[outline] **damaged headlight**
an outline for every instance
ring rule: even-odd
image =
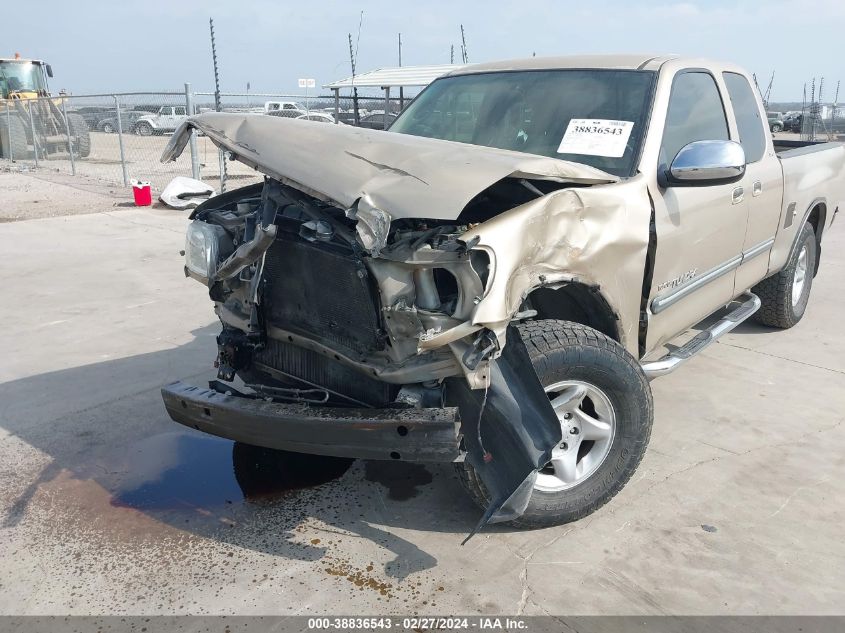
[[[199,220],[194,220],[189,226],[186,233],[185,260],[186,274],[206,283],[213,277],[217,269],[220,253],[220,237],[221,227],[211,225]]]
[[[348,218],[357,220],[356,231],[361,244],[372,256],[377,257],[386,244],[392,219],[389,213],[374,206],[365,195],[358,201],[357,205],[347,210],[346,214]]]

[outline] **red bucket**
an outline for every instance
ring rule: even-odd
[[[151,183],[147,181],[139,181],[133,180],[132,184],[135,206],[149,206],[152,204]]]

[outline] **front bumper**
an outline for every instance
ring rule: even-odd
[[[277,403],[221,393],[212,389],[202,388],[177,381],[162,388],[162,395],[166,409],[173,420],[186,426],[214,435],[253,445],[309,454],[370,459],[396,459],[419,462],[452,462],[463,460],[463,453],[460,449],[459,418],[456,406],[431,409],[365,409],[339,408]]]

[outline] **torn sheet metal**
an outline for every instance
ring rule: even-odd
[[[528,352],[516,327],[508,326],[508,343],[499,359],[490,363],[490,382],[487,390],[471,390],[465,380],[451,379],[448,386],[448,393],[457,400],[462,420],[461,428],[467,451],[466,460],[471,464],[482,481],[490,497],[490,502],[483,516],[464,542],[470,538],[487,524],[512,520],[522,515],[530,499],[537,471],[550,461],[552,448],[561,441],[561,425],[532,365]]]
[[[456,219],[468,202],[480,192],[506,177],[552,180],[580,184],[615,183],[619,178],[595,168],[557,159],[455,142],[353,127],[332,125],[274,117],[228,113],[207,113],[190,118],[176,130],[161,158],[162,162],[176,160],[188,142],[191,127],[201,130],[219,147],[234,153],[239,161],[298,189],[344,208],[350,208],[356,200],[367,194],[371,205],[389,212],[393,219],[424,218],[439,220]]]
[[[472,323],[493,329],[500,337],[527,295],[536,288],[576,281],[595,287],[620,320],[622,342],[631,353],[637,354],[639,313],[645,262],[648,245],[651,209],[644,179],[638,176],[623,182],[602,187],[559,190],[503,213],[467,231],[461,238],[466,243],[475,243],[493,254],[495,267],[485,295],[474,312]]]

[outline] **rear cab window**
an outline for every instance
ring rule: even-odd
[[[744,149],[747,163],[753,163],[758,161],[763,157],[766,147],[766,138],[759,106],[748,80],[740,74],[731,72],[724,72],[723,76],[730,98],[739,133],[739,140]],[[780,113],[768,113],[768,116],[778,118]]]

